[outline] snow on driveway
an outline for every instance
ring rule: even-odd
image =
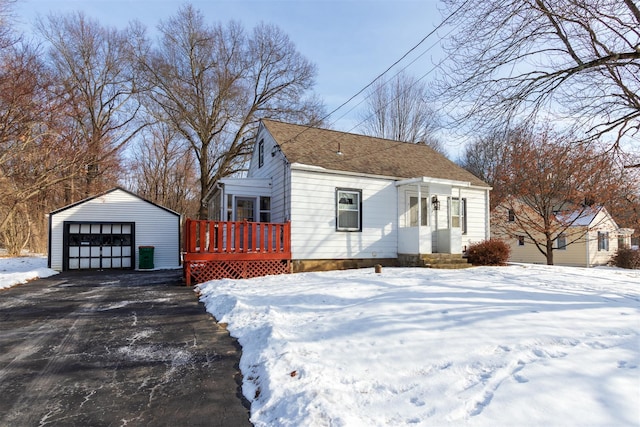
[[[481,267],[457,271],[398,268],[386,268],[378,275],[371,269],[285,275],[243,280],[216,280],[198,287],[208,311],[227,326],[242,346],[243,393],[251,402],[252,422],[257,426],[516,426],[640,426],[640,271],[605,268],[589,269],[524,265],[505,267]]]

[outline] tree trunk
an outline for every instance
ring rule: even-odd
[[[553,242],[552,240],[548,238],[546,242],[546,257],[547,265],[554,265],[553,254]]]

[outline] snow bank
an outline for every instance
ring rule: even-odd
[[[25,283],[30,280],[40,277],[48,277],[58,273],[54,270],[50,269],[46,267],[47,263],[46,257],[42,256],[32,257],[0,258],[0,289],[8,288],[20,284]]]

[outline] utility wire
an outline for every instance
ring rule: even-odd
[[[438,30],[441,28],[464,8],[471,0],[467,0],[459,6],[456,10],[451,13],[431,31],[416,44],[391,65],[346,101],[341,104],[333,110],[320,119],[322,121],[326,120],[335,113],[362,93],[376,82],[421,45]],[[313,127],[314,126],[307,126],[306,128],[280,145],[282,145],[293,142],[297,137]],[[441,41],[442,37],[438,40]]]

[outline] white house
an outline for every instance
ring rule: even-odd
[[[121,188],[115,188],[104,193],[86,199],[49,213],[48,267],[60,271],[84,269],[135,269],[139,267],[161,269],[180,268],[180,214],[155,204]],[[139,247],[144,247],[144,256],[151,259],[140,265]]]
[[[291,253],[294,271],[382,264],[406,264],[427,253],[461,254],[469,244],[489,238],[489,186],[473,175],[424,144],[413,144],[268,120],[263,120],[259,127],[247,177],[220,179],[208,196],[210,220],[230,221],[291,222]]]

